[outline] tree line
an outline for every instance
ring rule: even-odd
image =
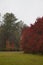
[[[20,50],[20,37],[21,37],[21,33],[23,28],[25,28],[27,25],[25,25],[22,20],[18,21],[18,19],[16,17],[13,13],[9,13],[8,12],[4,14],[4,16],[3,16],[2,24],[0,25],[0,52],[1,50]],[[18,22],[17,21],[18,21]]]
[[[0,21],[1,25],[0,26],[0,51],[21,51],[21,50],[25,52],[26,53],[42,53],[43,55],[43,17],[37,18],[34,24],[31,24],[31,26],[27,26],[22,20],[18,21],[18,17],[17,19],[16,16],[12,13],[7,13],[9,12],[5,13],[2,19],[2,21]]]

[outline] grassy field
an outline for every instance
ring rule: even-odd
[[[0,65],[43,65],[43,56],[39,55],[26,54],[24,54],[21,52],[0,52]]]

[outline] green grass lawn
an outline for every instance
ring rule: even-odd
[[[24,54],[21,52],[0,52],[0,65],[43,65],[43,56],[39,55],[26,54]]]

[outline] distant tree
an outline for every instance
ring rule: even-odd
[[[18,47],[20,51],[20,40],[22,31],[24,27],[24,24],[22,20],[20,20],[20,21],[16,23],[16,28],[15,35],[17,35],[16,38],[16,43],[17,49]],[[17,43],[18,43],[18,44],[17,45]]]
[[[12,40],[14,41],[15,38],[15,36],[14,36],[14,32],[13,32],[15,28],[14,29],[15,21],[18,19],[15,17],[14,14],[11,13],[6,13],[3,18],[3,22],[5,23],[1,27],[2,30],[1,30],[1,37],[0,38],[2,39],[2,46],[4,48],[6,47],[6,40],[10,40],[10,42],[12,42]],[[12,37],[12,39],[11,38]],[[14,39],[13,39],[14,38]]]

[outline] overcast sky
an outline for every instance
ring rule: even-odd
[[[43,16],[43,0],[0,0],[0,12],[1,14],[5,14],[7,12],[11,12],[15,14],[17,18],[24,21],[24,23],[28,24],[29,26],[32,22],[32,25],[35,21],[37,17]]]

